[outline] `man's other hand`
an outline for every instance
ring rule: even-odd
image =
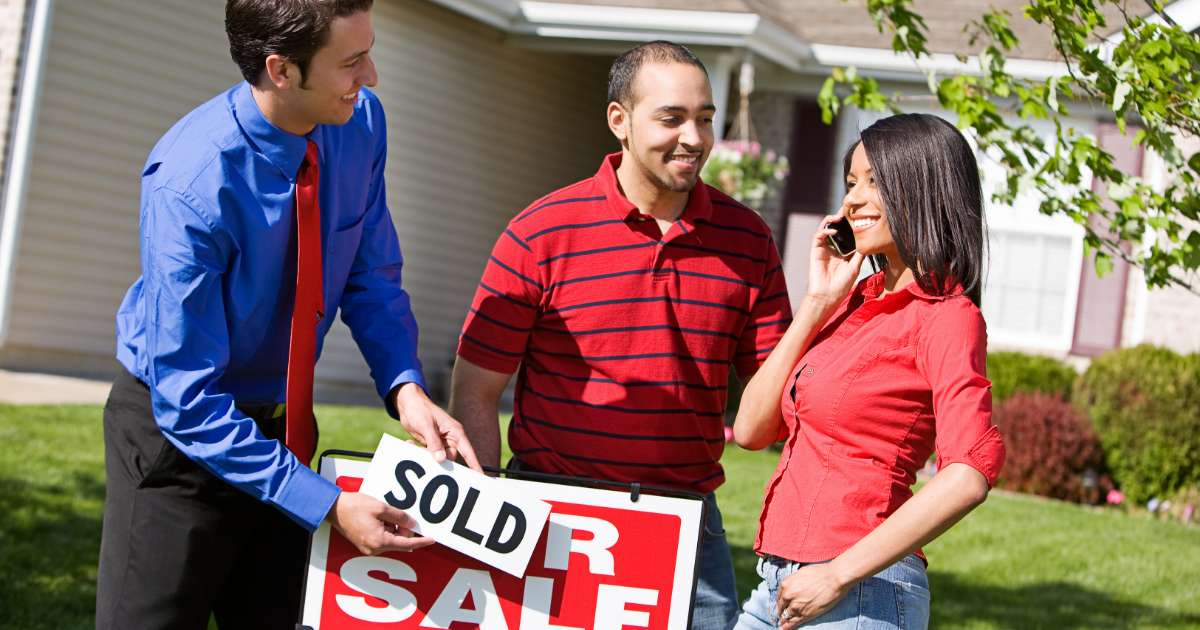
[[[390,551],[410,551],[434,544],[434,539],[414,535],[415,521],[403,511],[367,495],[353,492],[342,492],[336,500],[327,517],[335,529],[363,554],[374,555]]]
[[[437,461],[461,458],[467,466],[482,473],[482,469],[472,446],[467,438],[462,425],[430,400],[423,389],[415,383],[407,383],[397,388],[394,405],[402,425],[412,438],[429,450]]]

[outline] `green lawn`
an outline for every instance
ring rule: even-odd
[[[1200,628],[1200,529],[1032,498],[997,493],[980,509],[929,548],[934,628]],[[99,408],[92,406],[0,406],[0,627],[6,630],[91,628],[95,573],[103,496],[103,451]],[[729,480],[719,493],[743,595],[754,586],[752,547],[763,485],[775,464],[773,452],[752,453],[730,448],[725,458]],[[371,451],[381,432],[399,428],[379,410],[356,407],[321,407],[322,447]]]

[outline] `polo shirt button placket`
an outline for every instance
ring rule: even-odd
[[[654,248],[654,257],[652,263],[652,277],[656,283],[665,282],[670,274],[664,267],[665,260],[664,256],[665,246],[665,242],[660,239]]]

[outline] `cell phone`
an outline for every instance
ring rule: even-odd
[[[828,226],[835,230],[836,234],[827,237],[827,241],[830,247],[840,256],[847,257],[853,254],[856,249],[856,243],[853,231],[846,217],[842,217],[828,224]]]

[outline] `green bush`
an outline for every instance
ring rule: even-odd
[[[1099,435],[1116,482],[1131,500],[1141,503],[1153,497],[1166,497],[1185,487],[1200,485],[1200,354],[1180,355],[1170,350],[1144,345],[1133,348],[1117,350],[1097,357],[1075,385],[1073,403],[1091,419]]]
[[[987,370],[989,379],[993,382],[992,389],[993,400],[997,405],[1018,392],[1042,392],[1066,400],[1070,398],[1073,384],[1078,375],[1074,368],[1064,362],[1048,357],[1012,352],[990,352],[987,357]]]

